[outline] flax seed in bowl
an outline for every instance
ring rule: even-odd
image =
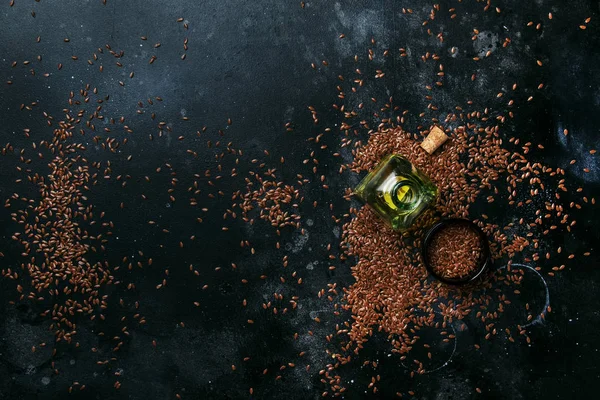
[[[450,284],[462,284],[474,281],[481,276],[490,264],[490,253],[488,240],[482,230],[476,224],[464,219],[446,219],[433,226],[427,233],[423,242],[422,252],[424,263],[430,274],[442,282]]]

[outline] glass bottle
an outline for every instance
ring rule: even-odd
[[[362,202],[367,204],[374,209],[379,216],[383,218],[386,223],[396,231],[404,231],[409,228],[421,213],[435,201],[438,192],[437,188],[428,177],[414,167],[409,160],[399,155],[392,154],[385,157],[359,184],[355,190],[355,194]]]

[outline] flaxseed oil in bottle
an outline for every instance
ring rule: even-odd
[[[385,157],[361,182],[355,190],[355,194],[365,203],[374,209],[394,230],[401,231],[408,229],[420,214],[435,201],[438,191],[430,179],[418,170],[404,157],[392,154]]]

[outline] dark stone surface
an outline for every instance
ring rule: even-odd
[[[338,173],[339,161],[330,155],[339,149],[338,127],[343,118],[331,105],[342,104],[334,87],[339,84],[347,90],[346,108],[366,104],[359,116],[375,127],[380,119],[400,113],[377,113],[390,96],[401,110],[409,110],[405,127],[413,132],[473,100],[473,110],[489,107],[491,117],[505,111],[511,86],[516,81],[514,118],[503,125],[500,133],[545,145],[530,157],[566,169],[570,187],[584,186],[587,197],[599,196],[600,171],[597,157],[587,152],[599,144],[600,7],[598,1],[500,1],[484,12],[485,3],[472,0],[441,2],[438,16],[423,27],[433,4],[418,1],[346,2],[308,1],[303,9],[297,1],[107,1],[17,1],[13,8],[5,0],[0,7],[0,144],[12,143],[17,154],[0,157],[0,198],[16,193],[35,197],[35,188],[17,182],[20,149],[35,159],[30,143],[51,137],[42,110],[60,120],[71,90],[77,92],[88,83],[110,98],[103,111],[107,118],[125,116],[133,134],[115,130],[110,135],[130,140],[115,154],[94,145],[91,132],[81,137],[89,161],[112,161],[115,175],[131,175],[126,188],[114,179],[101,182],[88,193],[89,201],[116,223],[103,257],[115,267],[125,255],[137,260],[139,250],[154,260],[153,267],[116,272],[117,279],[136,286],[128,291],[124,284],[104,288],[110,303],[106,322],[78,319],[77,347],[58,343],[54,358],[52,332],[34,304],[18,301],[13,281],[0,280],[0,399],[52,399],[56,398],[137,399],[210,398],[248,398],[252,386],[255,398],[317,399],[327,389],[316,372],[328,363],[326,337],[343,318],[334,319],[330,303],[317,299],[317,292],[329,283],[351,284],[350,262],[338,263],[335,273],[328,272],[326,244],[338,242],[340,229],[330,215],[341,216],[349,206],[342,198],[344,188],[353,186],[359,177]],[[533,343],[484,340],[485,328],[472,317],[452,325],[457,334],[456,344],[438,344],[431,373],[411,380],[409,367],[392,355],[386,339],[375,335],[357,360],[340,370],[350,398],[363,398],[371,376],[381,374],[380,399],[413,390],[422,399],[511,398],[589,398],[599,380],[597,330],[600,324],[597,209],[590,205],[575,214],[578,228],[573,235],[549,237],[545,245],[578,254],[591,249],[593,256],[570,263],[559,276],[546,279],[553,312],[527,329]],[[294,183],[299,172],[312,180],[300,190],[306,199],[299,207],[307,234],[284,228],[280,237],[262,220],[252,227],[220,218],[230,204],[227,196],[242,187],[254,157],[278,169],[278,179]],[[226,201],[206,197],[212,191],[204,179],[199,204],[210,209],[207,215],[189,206],[186,191],[194,175],[216,167],[218,150],[206,148],[206,140],[229,142],[245,152],[238,167],[232,158],[223,161],[224,176],[236,166],[241,177],[220,182]],[[511,324],[525,324],[524,304],[545,307],[545,284],[535,272],[529,272],[505,319]],[[0,209],[2,268],[19,269],[21,250],[10,238],[20,228],[10,220],[11,209]],[[115,361],[101,367],[96,361],[110,356],[114,343],[96,334],[101,331],[111,338],[126,324],[130,332]],[[439,54],[446,74],[443,87],[424,88],[435,83],[438,63],[420,61],[426,52]],[[320,174],[325,174],[331,189],[325,191],[303,160],[316,150]],[[294,294],[300,297],[298,309],[284,315],[261,309],[268,300],[282,310]],[[518,213],[489,206],[485,212],[501,224],[519,219]],[[354,94],[348,89],[357,67],[367,76],[364,87]],[[173,203],[167,193],[171,180],[164,163],[170,163],[179,180]],[[324,136],[326,151],[305,140],[329,127],[333,130]],[[164,98],[138,113],[137,103],[155,95]],[[120,68],[105,48],[107,44],[115,51],[125,51]],[[158,121],[165,121],[173,131],[158,138]],[[136,325],[131,318],[138,311],[147,318],[147,325]],[[74,381],[87,385],[85,390],[67,393]],[[319,125],[313,125],[308,105],[318,110]],[[238,246],[241,239],[250,241],[258,254]],[[379,360],[379,368],[362,367],[363,360]],[[168,287],[155,290],[169,268]],[[182,61],[184,37],[190,38],[186,59]],[[274,291],[286,294],[280,305],[273,298]],[[181,16],[190,24],[187,32],[176,20]],[[36,159],[31,167],[44,171],[44,162]],[[188,272],[190,263],[201,272],[199,278]],[[32,354],[30,348],[44,342],[48,345]],[[30,111],[19,107],[33,102],[40,103]],[[387,74],[381,79],[372,79],[379,68]],[[209,129],[201,138],[194,134],[205,125]],[[289,267],[281,267],[282,256],[289,255]],[[300,286],[291,275],[294,270],[304,281]],[[293,121],[294,132],[286,132],[285,123]],[[369,47],[376,53],[372,63],[367,58]],[[506,48],[501,47],[506,36],[513,42]],[[400,57],[400,47],[406,48],[409,57]],[[187,148],[198,152],[197,159],[187,154]],[[310,320],[317,315],[324,321],[319,325]],[[578,28],[591,16],[586,31]],[[117,379],[123,384],[118,391],[112,386]],[[157,228],[147,225],[149,219],[157,220]],[[481,32],[472,42],[473,27]],[[88,65],[94,51],[99,59]],[[443,31],[443,44],[434,36]],[[292,362],[295,368],[278,369]],[[52,360],[60,374],[52,373]],[[30,139],[22,132],[31,128]]]

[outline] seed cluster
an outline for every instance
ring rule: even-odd
[[[242,219],[247,222],[253,221],[250,215],[253,209],[259,208],[259,213],[258,217],[269,222],[274,227],[279,229],[288,226],[300,228],[300,216],[291,210],[297,209],[300,198],[299,191],[291,185],[284,185],[283,182],[274,180],[276,177],[273,170],[265,171],[266,179],[255,173],[251,174],[255,180],[253,181],[247,178],[246,193],[243,194],[239,191],[235,193],[232,198],[234,201],[241,197],[241,202],[232,204],[232,209],[241,208]],[[253,186],[256,182],[257,187]]]
[[[49,175],[30,174],[27,178],[39,187],[39,201],[14,195],[12,200],[24,202],[24,207],[13,213],[13,220],[23,225],[23,234],[16,232],[12,237],[24,247],[22,255],[28,259],[23,269],[28,278],[26,289],[19,284],[17,288],[22,300],[26,297],[41,303],[50,302],[53,307],[41,314],[52,318],[57,341],[64,340],[70,343],[72,334],[76,333],[76,325],[72,320],[75,315],[91,315],[106,304],[100,293],[100,287],[113,283],[114,278],[108,265],[99,261],[93,262],[88,260],[88,255],[103,247],[104,240],[102,234],[92,235],[89,230],[95,218],[92,205],[85,205],[87,197],[82,193],[90,180],[89,168],[80,153],[86,149],[81,144],[65,143],[72,135],[72,126],[64,122],[55,130],[52,141],[41,141],[40,146],[51,152],[55,156],[48,165]],[[2,271],[5,277],[17,280],[20,273],[9,268]],[[11,205],[9,200],[6,205]]]
[[[482,255],[482,244],[479,235],[472,229],[463,225],[451,225],[440,228],[433,236],[427,250],[429,263],[435,274],[444,278],[455,279],[462,279],[472,275],[478,268],[480,264]]]

